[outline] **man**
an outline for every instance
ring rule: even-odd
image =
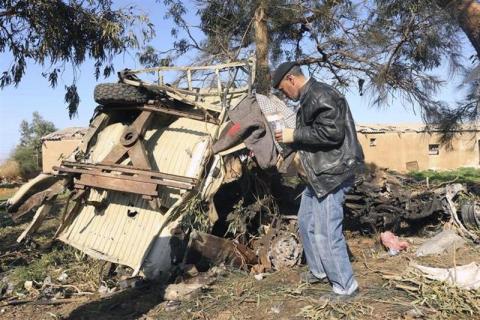
[[[325,296],[326,299],[348,299],[358,293],[358,284],[354,277],[342,229],[343,223],[343,205],[345,194],[353,184],[355,171],[362,167],[364,158],[362,149],[357,139],[355,127],[349,107],[343,95],[329,85],[318,82],[312,78],[308,79],[304,76],[299,65],[293,62],[284,62],[276,69],[272,77],[272,86],[280,90],[291,100],[301,102],[296,118],[296,129],[287,128],[275,134],[276,140],[287,144],[296,151],[299,173],[303,173],[308,184],[302,195],[301,203],[298,215],[299,231],[303,244],[309,271],[304,280],[310,282],[329,281],[332,285],[333,292]]]

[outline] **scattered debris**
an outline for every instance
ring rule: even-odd
[[[24,288],[28,291],[32,291],[33,287],[33,281],[25,281],[24,286]]]
[[[174,284],[168,285],[165,289],[164,299],[172,301],[183,301],[192,299],[195,295],[199,294],[204,286],[204,284],[199,283],[195,283],[189,284],[181,283],[179,284]]]
[[[58,278],[56,279],[62,283],[65,283],[68,278],[68,277],[67,273],[63,272],[62,272],[60,276],[56,277]]]
[[[211,266],[223,263],[227,266],[231,266],[247,270],[253,265],[257,263],[257,258],[254,252],[244,245],[232,240],[222,238],[194,230],[190,234],[190,239],[188,245],[188,251],[186,255],[186,262],[195,261],[196,265],[207,269]]]
[[[258,273],[260,274],[256,274],[255,273],[254,278],[259,281],[263,280],[264,276],[264,274],[262,273]]]
[[[476,290],[480,288],[480,266],[475,262],[466,265],[445,269],[447,268],[438,268],[428,267],[416,264],[412,264],[413,267],[421,271],[427,277],[430,279],[446,282],[451,285],[457,286],[460,288],[468,290]]]
[[[441,254],[449,250],[455,250],[464,246],[466,241],[452,230],[444,230],[432,238],[424,242],[421,246],[417,248],[416,254],[418,257],[430,255]]]
[[[185,266],[184,265],[183,272],[184,274],[189,277],[194,277],[198,275],[199,273],[198,269],[196,268],[194,264],[189,264]]]
[[[126,279],[121,280],[118,282],[118,286],[120,289],[135,288],[140,288],[145,285],[145,279],[144,281],[143,277],[137,276],[135,277],[130,277]]]
[[[400,241],[397,236],[393,233],[389,231],[387,231],[380,234],[380,238],[383,245],[388,249],[389,249],[389,255],[393,256],[398,254],[400,251],[405,250],[409,247],[409,243],[406,241]]]
[[[406,292],[414,300],[408,304],[424,308],[422,311],[428,311],[435,318],[443,319],[462,318],[466,316],[472,317],[480,312],[478,290],[468,290],[452,285],[450,281],[454,279],[460,280],[458,276],[455,278],[455,268],[446,269],[438,268],[432,268],[420,266],[426,272],[432,272],[433,276],[431,277],[422,272],[413,263],[411,268],[407,268],[407,271],[401,275],[388,275],[384,274],[383,278],[389,280],[389,283],[395,288]],[[472,263],[465,266],[473,272],[468,275],[478,274],[478,265]],[[434,276],[440,276],[447,281],[432,280]],[[475,281],[468,281],[472,285]],[[480,283],[477,279],[476,284]]]
[[[291,268],[300,263],[302,255],[303,248],[296,234],[283,231],[280,231],[271,242],[269,247],[268,256],[274,269],[279,270],[286,268]]]
[[[474,202],[475,203],[470,203],[462,205],[461,209],[461,213],[462,219],[466,226],[470,228],[471,229],[476,229],[480,228],[480,208],[478,204]]]

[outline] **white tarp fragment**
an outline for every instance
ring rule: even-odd
[[[444,282],[447,282],[448,284],[456,286],[463,289],[470,290],[476,290],[480,288],[480,266],[476,262],[472,262],[472,263],[462,266],[451,268],[436,268],[423,266],[416,264],[412,264],[413,267],[419,270],[426,275],[427,278]]]

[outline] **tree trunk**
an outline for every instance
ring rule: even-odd
[[[262,4],[255,12],[255,19],[254,23],[255,31],[256,57],[256,89],[257,93],[263,94],[267,95],[270,90],[270,79],[268,63],[268,33],[267,22],[265,14],[264,6]]]
[[[478,1],[470,0],[461,0],[457,1],[447,0],[435,0],[438,5],[443,9],[447,11],[451,17],[455,19],[458,23],[467,36],[472,45],[475,49],[480,58],[480,4]]]

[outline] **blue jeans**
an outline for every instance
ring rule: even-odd
[[[327,277],[333,287],[333,291],[338,294],[351,294],[358,288],[358,284],[354,277],[352,267],[350,263],[345,240],[342,229],[343,223],[343,203],[345,199],[345,194],[350,188],[353,182],[352,180],[348,180],[333,191],[322,198],[318,198],[313,189],[309,186],[304,190],[298,215],[299,227],[299,233],[303,243],[307,263],[311,273],[319,278]]]

